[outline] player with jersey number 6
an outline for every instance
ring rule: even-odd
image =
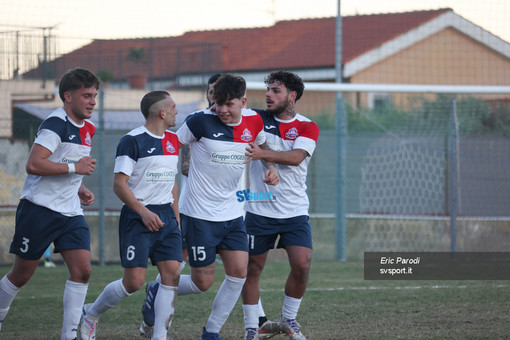
[[[119,243],[121,262],[124,272],[123,278],[108,284],[94,302],[83,306],[80,334],[82,340],[95,339],[96,329],[100,315],[116,305],[143,286],[149,257],[161,275],[161,282],[154,304],[155,318],[152,339],[167,339],[167,335],[174,313],[177,287],[180,273],[179,265],[182,260],[182,241],[177,219],[179,215],[177,205],[173,198],[177,196],[178,191],[174,181],[177,171],[179,148],[177,134],[166,130],[175,125],[177,112],[176,105],[169,93],[165,91],[152,91],[144,96],[140,103],[141,111],[145,118],[146,123],[124,135],[118,144],[114,170],[114,191],[124,204],[122,208],[119,223]]]
[[[0,281],[0,328],[13,300],[22,286],[26,284],[34,273],[41,257],[53,241],[55,251],[61,254],[70,274],[64,289],[63,306],[64,313],[61,339],[76,339],[82,304],[86,296],[91,269],[90,260],[90,233],[80,205],[91,205],[94,201],[94,194],[82,184],[83,175],[92,175],[96,162],[90,155],[95,128],[90,120],[95,104],[101,80],[88,70],[77,68],[64,73],[59,83],[59,94],[64,106],[51,113],[40,125],[26,165],[27,176],[16,214],[15,232],[10,249],[10,253],[16,254],[13,267]]]
[[[312,255],[312,238],[308,212],[309,203],[306,191],[307,168],[316,145],[319,133],[317,124],[296,112],[295,105],[304,92],[304,84],[298,75],[285,71],[277,71],[269,74],[264,81],[267,85],[266,100],[267,110],[256,110],[263,119],[269,150],[262,149],[251,142],[246,150],[250,165],[249,178],[251,191],[260,193],[276,192],[276,199],[272,202],[247,201],[244,208],[246,212],[246,227],[250,238],[248,275],[242,292],[246,331],[245,339],[269,338],[279,332],[283,332],[293,340],[305,340],[296,318],[307,284]],[[273,248],[278,238],[277,247],[286,249],[291,269],[285,287],[285,297],[280,319],[275,322],[268,321],[260,322],[257,303],[260,295],[259,280],[265,264],[269,250]],[[275,163],[280,175],[280,184],[275,188],[260,180],[263,169],[263,160]]]

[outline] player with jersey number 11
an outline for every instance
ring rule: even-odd
[[[251,142],[245,152],[250,162],[249,180],[251,192],[276,192],[277,199],[271,202],[247,201],[245,205],[246,215],[246,226],[250,241],[248,275],[242,292],[246,331],[245,339],[269,338],[280,332],[285,333],[292,340],[306,340],[296,319],[307,284],[312,255],[312,238],[308,212],[309,205],[306,189],[307,168],[316,145],[319,133],[317,124],[296,112],[295,105],[304,92],[304,84],[298,75],[285,71],[276,71],[269,74],[264,81],[267,85],[266,100],[267,110],[257,110],[263,120],[269,150],[262,149]],[[291,268],[285,287],[285,294],[281,317],[276,322],[268,321],[266,317],[259,314],[259,280],[265,264],[269,250],[273,248],[277,239],[277,247],[286,249]],[[280,184],[275,188],[260,180],[263,166],[261,161],[274,162],[280,175]]]

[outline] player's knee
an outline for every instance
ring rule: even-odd
[[[262,263],[251,261],[250,260],[248,267],[247,276],[250,277],[259,277],[261,274],[264,268],[264,264]]]
[[[79,270],[71,270],[70,275],[70,280],[74,282],[83,283],[88,283],[91,275],[91,268],[89,267],[85,267],[83,268],[79,268]]]
[[[206,276],[192,276],[192,278],[193,282],[198,289],[203,292],[207,291],[212,285],[214,282],[214,275],[210,275]]]
[[[302,262],[294,263],[291,268],[292,275],[305,281],[308,279],[309,271],[310,267],[310,263],[304,261]]]
[[[25,273],[21,272],[21,273],[12,274],[7,275],[8,279],[12,284],[18,288],[20,288],[24,286],[30,279],[32,275],[31,273]]]
[[[137,291],[143,286],[144,282],[144,280],[142,279],[131,279],[129,280],[125,280],[123,281],[124,287],[129,294],[131,294]]]

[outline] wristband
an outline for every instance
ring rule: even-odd
[[[68,163],[67,166],[68,164],[68,173],[75,173],[75,164]]]

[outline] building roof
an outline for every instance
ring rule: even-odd
[[[53,68],[57,74],[63,73],[71,65],[85,67],[97,72],[103,69],[111,71],[117,79],[128,77],[127,72],[144,72],[154,79],[174,78],[184,74],[209,74],[215,72],[259,72],[281,68],[288,69],[308,69],[335,68],[335,39],[336,17],[286,21],[281,21],[269,27],[199,31],[191,31],[179,36],[152,38],[112,40],[97,40],[54,61]],[[453,27],[510,58],[510,45],[481,28],[457,15],[449,8],[435,10],[380,14],[347,16],[342,18],[342,61],[344,65],[344,77],[348,77],[380,60],[446,27]],[[130,62],[126,58],[130,50],[142,48],[146,51],[145,62],[139,63]],[[41,70],[34,70],[25,74],[26,79],[40,74]]]
[[[104,110],[104,130],[116,130],[127,131],[145,124],[145,120],[139,109],[134,109],[130,110]],[[43,107],[29,103],[17,103],[13,106],[22,110],[35,117],[40,119],[41,121],[47,118],[55,109],[50,107]],[[187,115],[197,110],[200,103],[200,101],[194,101],[192,102],[178,104],[177,107],[179,113],[176,117],[176,127],[182,125]],[[91,120],[96,126],[99,126],[99,114],[93,114]]]

